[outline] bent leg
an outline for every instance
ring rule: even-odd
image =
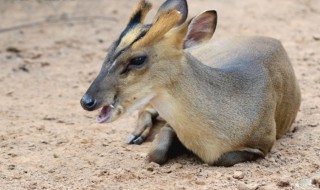
[[[167,160],[169,155],[169,151],[174,142],[177,138],[175,133],[169,124],[165,124],[161,129],[152,143],[152,145],[148,155],[149,159],[149,161],[161,164],[165,163]]]
[[[158,115],[157,111],[149,105],[144,110],[139,113],[138,119],[138,123],[135,129],[129,137],[127,141],[128,144],[139,144],[143,143],[148,136],[153,126],[153,121]]]
[[[232,166],[238,163],[250,161],[254,161],[260,158],[263,158],[264,156],[264,155],[260,150],[256,149],[248,149],[246,150],[242,150],[229,152],[222,155],[213,165],[217,166],[221,166],[228,167]]]

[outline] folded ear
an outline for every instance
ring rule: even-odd
[[[159,9],[154,19],[154,21],[155,23],[157,19],[158,21],[159,16],[166,12],[169,12],[175,10],[179,12],[182,16],[182,17],[178,24],[177,24],[178,26],[185,22],[188,16],[188,5],[186,0],[168,0],[164,2]]]
[[[188,27],[187,35],[186,36],[184,40],[184,43],[183,48],[186,49],[191,47],[196,46],[211,39],[212,36],[215,31],[217,23],[217,13],[215,10],[211,10],[203,13],[199,15],[192,19]]]

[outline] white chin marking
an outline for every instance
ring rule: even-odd
[[[150,95],[149,95],[143,98],[136,103],[131,106],[126,112],[129,113],[133,112],[133,111],[138,109],[144,106],[150,102],[150,100],[155,96],[152,94]]]

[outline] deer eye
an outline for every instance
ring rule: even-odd
[[[139,57],[135,57],[131,59],[128,65],[128,69],[137,69],[141,68],[145,65],[147,57],[148,56],[137,56]]]
[[[147,62],[147,56],[137,56],[139,57],[135,57],[130,60],[129,63],[120,74],[120,75],[124,75],[128,74],[130,70],[135,69],[141,69]]]

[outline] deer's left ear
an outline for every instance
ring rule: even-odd
[[[185,49],[196,46],[209,40],[210,40],[214,33],[216,28],[217,22],[217,13],[215,10],[211,10],[203,13],[199,15],[192,19],[188,27],[186,36],[185,36],[183,44],[183,49]]]
[[[159,9],[154,19],[154,23],[155,22],[158,20],[159,16],[166,12],[170,12],[174,10],[175,10],[181,14],[182,16],[182,17],[178,24],[177,24],[178,26],[184,23],[186,20],[188,16],[188,5],[186,0],[168,0],[164,2]]]

